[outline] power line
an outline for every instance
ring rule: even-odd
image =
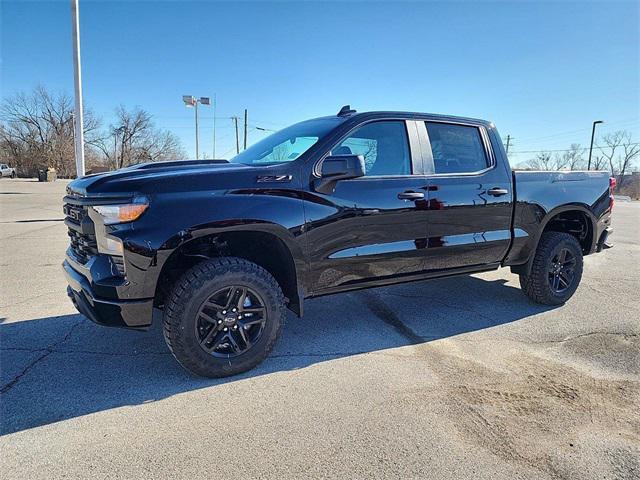
[[[511,152],[514,153],[539,153],[546,152],[550,153],[559,152],[566,152],[574,150],[572,149],[566,149],[548,150],[542,149],[544,150],[537,150],[523,151]],[[603,146],[594,146],[593,149],[604,150],[609,148],[611,147]],[[640,142],[635,142],[633,143],[626,144],[630,146],[639,145],[640,145]],[[583,150],[587,150],[585,147]]]
[[[163,115],[158,115],[152,114],[150,115],[154,118],[177,119],[183,119],[187,118],[185,116]],[[215,118],[219,120],[225,120],[230,118],[229,114],[225,116],[220,116],[216,115]],[[200,116],[200,118],[205,119],[209,119],[213,120],[214,116],[208,116],[202,115],[204,116]]]
[[[549,135],[537,137],[526,137],[520,140],[527,141],[543,140],[584,132],[590,131],[592,128],[588,127],[570,131],[559,132]],[[615,125],[628,124],[632,124],[640,122],[640,119],[634,118],[630,118],[632,119],[621,120],[610,122],[606,122],[606,126]]]
[[[265,121],[256,119],[254,119],[255,122],[261,124],[265,124],[274,126],[279,128],[283,128],[285,125],[278,123],[269,121]]]
[[[223,153],[220,157],[221,158],[223,158],[234,151],[232,150],[235,150],[235,147],[232,147],[232,148]]]

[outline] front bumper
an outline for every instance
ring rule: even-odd
[[[74,268],[75,261],[68,257],[63,263],[63,269],[68,283],[67,292],[77,310],[82,314],[94,322],[101,325],[139,329],[147,328],[151,324],[153,308],[153,298],[147,299],[134,299],[108,298],[98,297],[95,293],[95,288],[92,288],[92,281],[84,275]],[[98,286],[101,291],[115,292],[118,290],[103,284]],[[91,270],[85,270],[90,274]]]

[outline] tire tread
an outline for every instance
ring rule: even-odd
[[[218,257],[197,264],[189,270],[176,282],[165,306],[163,322],[163,334],[168,347],[174,357],[185,369],[197,375],[208,377],[221,377],[236,374],[254,367],[262,361],[272,349],[278,338],[286,317],[286,311],[284,295],[278,283],[268,271],[256,264],[244,259],[236,257]],[[238,364],[234,369],[230,362],[230,367],[222,371],[213,371],[210,365],[201,360],[201,356],[194,354],[184,342],[185,337],[180,330],[182,326],[182,314],[193,293],[203,286],[205,282],[231,272],[241,272],[261,280],[267,284],[275,296],[276,304],[274,309],[278,318],[272,319],[278,322],[277,331],[271,337],[261,354]]]
[[[521,287],[525,294],[536,303],[548,305],[558,305],[563,303],[571,297],[575,291],[575,287],[566,298],[561,298],[553,295],[548,285],[547,276],[547,262],[554,249],[562,242],[568,242],[573,246],[575,251],[579,253],[577,257],[579,268],[577,283],[579,283],[582,272],[582,264],[583,260],[581,247],[576,238],[572,235],[567,233],[551,231],[543,233],[537,248],[530,273],[526,275],[521,274],[519,278]]]

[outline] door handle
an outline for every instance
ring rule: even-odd
[[[495,196],[500,196],[508,194],[508,190],[501,188],[496,188],[489,189],[487,193],[490,195]]]
[[[407,200],[419,200],[424,199],[425,195],[421,192],[406,191],[401,193],[397,194],[398,199]]]

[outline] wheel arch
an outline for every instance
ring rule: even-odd
[[[202,261],[215,257],[228,256],[243,258],[259,265],[272,274],[282,289],[287,301],[287,307],[299,316],[303,315],[304,281],[306,274],[306,263],[303,256],[302,250],[291,232],[282,226],[273,223],[261,222],[261,223],[230,225],[210,225],[181,232],[165,242],[164,258],[161,262],[155,288],[155,306],[162,306],[175,281],[187,270]]]
[[[527,262],[520,265],[515,265],[511,267],[512,273],[528,275],[530,273],[533,262],[538,246],[543,234],[548,231],[555,231],[572,234],[576,237],[581,246],[583,251],[583,256],[592,253],[597,243],[596,232],[597,219],[586,204],[566,204],[557,207],[546,213],[539,225],[540,225],[532,245]],[[578,235],[575,229],[567,228],[570,223],[581,222],[585,230],[582,236]]]

